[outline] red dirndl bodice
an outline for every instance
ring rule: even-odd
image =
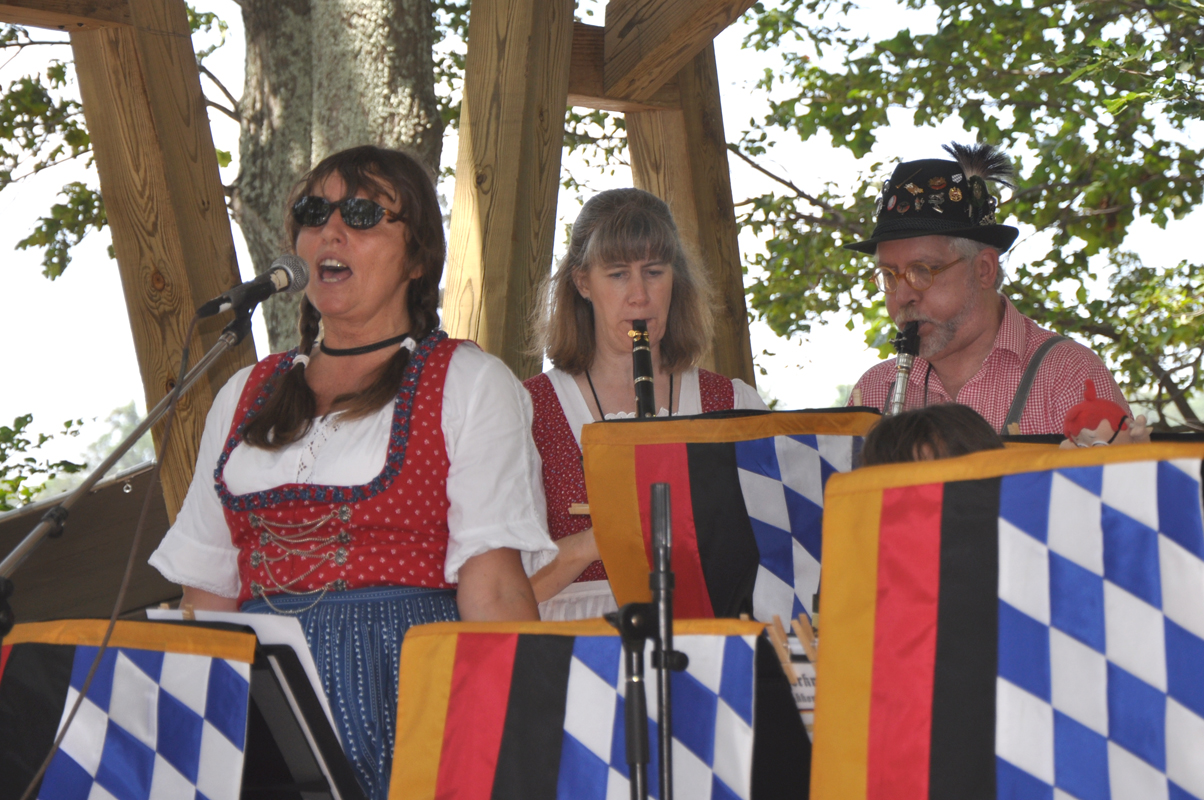
[[[582,454],[550,380],[545,373],[526,380],[524,384],[532,398],[534,412],[532,434],[542,460],[542,474],[547,504],[547,521],[551,539],[557,540],[592,527],[592,518],[588,515],[572,515],[568,512],[572,503],[588,503],[584,476]],[[699,375],[702,408],[704,413],[732,409],[734,405],[734,390],[730,379],[700,368]],[[576,582],[608,579],[601,560],[594,562],[577,578]]]
[[[241,395],[229,435],[214,476],[233,544],[239,549],[240,604],[249,598],[285,592],[291,594],[345,590],[377,586],[453,587],[443,579],[448,538],[446,481],[449,465],[441,424],[444,382],[452,354],[460,343],[439,331],[425,338],[413,351],[395,402],[390,438],[384,469],[371,482],[357,486],[287,484],[263,491],[234,496],[226,487],[223,470],[249,419],[264,406],[278,378],[291,368],[296,351],[269,356],[255,366]]]

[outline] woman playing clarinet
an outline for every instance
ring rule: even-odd
[[[368,798],[386,798],[392,760],[401,640],[410,625],[443,620],[510,620],[538,618],[522,557],[534,568],[557,554],[547,534],[529,397],[504,364],[469,342],[451,340],[438,328],[438,288],[445,252],[441,213],[432,182],[421,165],[405,153],[364,146],[330,155],[302,180],[290,199],[289,238],[312,274],[300,307],[300,349],[273,355],[235,375],[218,394],[206,421],[194,479],[177,519],[150,560],[167,578],[184,586],[184,601],[197,608],[295,615],[300,620],[328,695],[340,737]]]
[[[755,388],[696,367],[710,341],[712,328],[711,291],[704,275],[686,256],[667,204],[639,189],[615,189],[590,198],[573,225],[569,249],[555,271],[534,322],[538,351],[552,362],[554,368],[525,382],[534,404],[534,437],[542,459],[549,529],[560,550],[556,559],[531,578],[544,620],[581,619],[600,615],[616,608],[599,556],[589,515],[571,513],[572,505],[587,503],[580,448],[581,430],[586,423],[636,416],[636,395],[633,383],[633,329],[636,319],[645,321],[651,351],[654,404],[660,416],[690,415],[726,409],[764,409]]]

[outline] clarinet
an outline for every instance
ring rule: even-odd
[[[629,335],[632,339],[633,355],[633,375],[636,400],[637,418],[656,417],[652,356],[646,320],[633,320],[633,330],[629,331]]]
[[[900,413],[903,409],[905,401],[908,380],[915,359],[919,351],[920,341],[918,332],[919,322],[911,321],[906,324],[891,341],[897,352],[897,373],[887,411],[887,415],[894,415]]]

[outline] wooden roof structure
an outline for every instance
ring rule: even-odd
[[[551,267],[566,107],[573,105],[624,113],[634,182],[668,202],[687,247],[710,274],[722,307],[707,365],[715,371],[755,383],[712,38],[754,4],[754,0],[608,0],[603,27],[573,21],[574,0],[472,0],[443,325],[453,336],[471,338],[504,360],[522,378],[540,371],[540,363],[526,353],[529,315],[539,281]],[[193,309],[240,282],[229,220],[183,0],[10,0],[0,3],[0,22],[69,31],[84,112],[119,267],[148,409],[171,390]],[[167,520],[174,520],[190,483],[206,415],[217,391],[234,372],[256,360],[248,340],[228,355],[180,401],[171,451],[163,459],[162,482]],[[227,319],[206,319],[189,345],[194,358],[210,349]],[[28,605],[36,617],[59,607],[49,600]],[[90,535],[78,513],[67,535]]]
[[[688,248],[710,274],[722,304],[708,365],[717,372],[755,384],[713,39],[753,4],[754,0],[608,0],[602,27],[573,22],[574,0],[472,0],[444,309],[444,325],[453,336],[471,338],[507,362],[521,378],[539,372],[538,360],[526,354],[529,312],[537,285],[551,264],[563,142],[563,109],[569,104],[624,113],[634,184],[667,201]]]

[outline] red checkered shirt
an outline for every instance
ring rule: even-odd
[[[1024,316],[1004,297],[1005,312],[992,349],[980,368],[953,399],[947,392],[935,370],[930,371],[928,362],[917,356],[909,377],[904,410],[940,403],[956,402],[973,408],[999,431],[1002,427],[1026,367],[1040,345],[1055,335]],[[1048,352],[1037,373],[1020,421],[1020,434],[1062,433],[1066,415],[1073,406],[1083,401],[1085,379],[1092,379],[1100,398],[1111,398],[1131,414],[1129,407],[1109,371],[1095,353],[1077,342],[1064,341]],[[893,357],[862,374],[848,404],[853,405],[859,391],[860,405],[885,409],[897,371]]]

